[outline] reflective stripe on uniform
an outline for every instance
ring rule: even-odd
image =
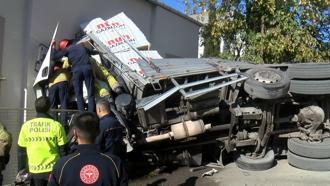
[[[118,178],[120,178],[120,175],[119,170],[113,159],[109,156],[105,154],[101,153],[100,154],[108,158],[109,159],[110,159],[114,166],[116,170]]]
[[[63,171],[68,162],[77,157],[81,154],[79,153],[74,156],[70,158],[66,161],[61,169],[60,176],[59,174],[59,179],[58,182],[60,186],[61,182]]]
[[[21,129],[18,140],[18,145],[21,147],[25,147],[27,152],[29,171],[32,173],[40,173],[51,172],[54,164],[60,158],[59,151],[59,146],[65,145],[67,141],[65,132],[61,124],[54,120],[49,118],[35,118],[24,123]]]

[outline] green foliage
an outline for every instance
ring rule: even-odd
[[[216,26],[218,22],[216,17],[217,15],[217,11],[215,3],[215,0],[209,0],[209,4],[208,8],[209,12],[208,17],[209,15],[209,24],[205,25],[205,26],[202,32],[202,35],[204,39],[204,43],[203,41],[205,52],[204,50],[204,55],[210,56],[214,56],[217,55],[220,47],[220,42],[219,38],[220,38],[219,32],[219,28],[220,27]],[[210,35],[213,37],[206,37],[204,36],[209,36]],[[214,39],[217,38],[219,39]]]
[[[204,26],[202,34],[205,48],[204,56],[217,56],[228,59],[243,60],[253,61],[257,63],[279,63],[292,61],[297,62],[304,62],[311,61],[316,62],[330,60],[330,1],[326,0],[220,0],[204,0],[202,5],[195,0],[189,3],[190,8],[195,6],[195,10],[207,10],[209,18],[209,23]],[[222,38],[225,42],[226,47],[225,52],[219,53],[219,38]]]

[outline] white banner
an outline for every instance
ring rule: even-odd
[[[93,32],[101,41],[104,44],[109,48],[112,53],[129,50],[130,46],[124,41],[128,41],[131,46],[137,48],[147,48],[150,44],[140,29],[136,26],[132,20],[130,20],[123,12],[105,21],[101,18],[96,18],[89,22],[83,30],[87,33]]]
[[[45,57],[39,70],[36,78],[34,82],[33,87],[34,87],[40,82],[48,79],[49,75],[49,73],[51,69],[49,69],[50,67],[50,60],[51,51],[52,47],[51,44],[50,44],[47,52]],[[51,42],[52,41],[55,39],[55,38],[59,24],[58,22],[57,24],[53,34]],[[39,93],[37,90],[37,97],[39,96],[38,93]]]

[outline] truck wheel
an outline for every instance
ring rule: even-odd
[[[289,151],[288,152],[287,156],[288,162],[289,164],[297,168],[304,169],[304,170],[323,171],[330,171],[330,158],[324,159],[316,159],[303,157],[295,154]]]
[[[322,142],[316,143],[318,142],[310,142],[302,140],[298,138],[291,138],[289,139],[288,140],[288,148],[291,152],[295,154],[303,157],[310,158],[323,159],[330,158],[330,138],[325,138]]]
[[[291,80],[290,84],[290,88],[289,92],[298,94],[313,95],[321,95],[328,94],[330,93],[330,89],[329,84],[330,84],[330,80]]]
[[[330,64],[308,63],[306,64],[294,64],[291,66],[289,66],[288,71],[290,78],[295,79],[317,79],[330,78],[330,73],[329,75],[330,69]]]
[[[244,90],[249,94],[257,98],[264,99],[274,99],[279,98],[284,96],[288,93],[290,81],[286,73],[282,71],[270,68],[254,68],[245,72],[249,79],[246,80],[244,84]]]
[[[257,159],[252,159],[243,154],[240,154],[237,158],[235,162],[238,167],[245,170],[251,170],[256,171],[269,169],[269,168],[273,167],[275,158],[273,149],[267,152],[263,158]]]

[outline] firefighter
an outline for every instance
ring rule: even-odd
[[[98,116],[100,119],[100,133],[98,137],[97,138],[96,143],[100,145],[102,151],[105,152],[113,154],[119,157],[123,160],[125,155],[125,145],[123,141],[123,134],[124,128],[119,122],[113,115],[110,110],[110,104],[108,100],[104,99],[100,99],[97,101],[96,108],[96,112]]]
[[[50,100],[46,97],[41,97],[35,100],[35,108],[37,113],[37,117],[26,122],[22,126],[19,134],[18,141],[18,162],[19,174],[23,169],[28,170],[31,175],[31,186],[36,185],[38,186],[47,185],[48,178],[54,164],[60,157],[65,155],[66,151],[66,145],[67,141],[66,136],[64,129],[60,123],[50,117],[47,113],[50,108]]]
[[[53,73],[49,79],[49,96],[51,104],[51,108],[55,109],[58,108],[58,104],[60,103],[60,107],[62,110],[60,114],[60,121],[62,125],[67,132],[68,128],[68,127],[66,119],[67,113],[66,111],[63,111],[63,109],[67,109],[68,101],[69,81],[70,75],[66,65],[68,62],[68,58],[64,57],[63,61],[64,60],[63,64],[58,62],[54,65],[53,69]],[[53,115],[53,116],[57,116],[57,113]],[[56,118],[58,117],[53,117]]]
[[[56,61],[64,56],[68,57],[71,64],[72,78],[72,82],[74,90],[75,95],[77,99],[77,105],[80,112],[85,110],[84,104],[83,93],[83,82],[84,80],[87,89],[88,95],[88,111],[94,112],[95,108],[95,102],[94,83],[94,79],[93,75],[92,68],[89,58],[92,53],[94,52],[85,47],[81,44],[75,44],[70,40],[64,39],[60,41],[59,46],[60,50],[55,50],[55,41],[52,41],[53,49],[53,57]]]
[[[11,135],[2,124],[0,121],[0,185],[2,185],[3,177],[2,172],[5,168],[7,163],[9,162],[10,156],[9,152],[11,147],[12,139]]]
[[[115,78],[103,65],[98,63],[92,56],[90,59],[90,61],[92,66],[94,77],[104,82],[107,82],[108,85],[111,89],[114,92],[118,95],[122,93],[123,91],[121,86],[117,80]]]
[[[49,185],[59,185],[63,186],[80,185],[111,185],[115,186],[122,185],[128,185],[128,178],[119,158],[110,154],[104,154],[100,152],[98,146],[94,143],[99,131],[99,120],[95,113],[89,112],[81,112],[73,119],[73,132],[74,136],[77,140],[78,144],[76,147],[76,152],[60,159],[56,163],[49,179]]]

